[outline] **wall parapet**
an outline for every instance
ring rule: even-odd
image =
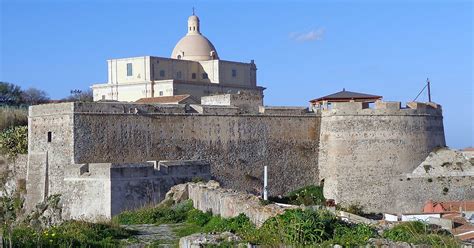
[[[401,107],[401,102],[393,102],[377,101],[372,108],[368,103],[358,102],[335,102],[331,109],[323,110],[321,112],[323,116],[340,115],[391,115],[395,116],[402,115],[409,115],[438,116],[442,116],[442,110],[441,105],[432,102],[428,103],[412,102],[408,102],[405,107]]]
[[[302,115],[310,113],[307,107],[296,107],[276,106],[260,106],[259,109],[259,113],[269,115]]]
[[[65,103],[43,104],[31,106],[29,108],[29,112],[28,116],[31,118],[32,117],[42,116],[61,115],[70,114],[74,112],[74,103],[70,102]]]
[[[149,178],[174,177],[207,177],[210,173],[210,165],[208,162],[199,160],[182,160],[178,161],[154,161],[139,163],[98,163],[76,164],[72,165],[67,169],[66,178],[109,178],[112,180],[119,179]]]

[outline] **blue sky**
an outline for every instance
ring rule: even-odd
[[[431,80],[433,100],[443,105],[445,128],[448,146],[458,148],[473,146],[474,135],[473,124],[473,1],[233,1],[15,1],[1,0],[0,80],[18,84],[24,88],[35,87],[45,90],[54,99],[68,95],[71,89],[86,89],[90,84],[106,82],[106,60],[110,58],[149,55],[168,57],[177,41],[186,33],[187,19],[194,5],[201,20],[201,30],[213,43],[222,59],[248,62],[254,58],[258,68],[258,83],[265,87],[265,105],[307,105],[308,100],[338,91],[344,87],[348,90],[383,95],[385,100],[410,101],[418,94],[428,76]],[[426,101],[427,97],[423,95],[418,100]]]

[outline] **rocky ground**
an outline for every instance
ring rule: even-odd
[[[182,225],[183,224],[163,224],[159,225],[149,224],[139,224],[137,225],[123,225],[121,226],[129,230],[135,231],[138,233],[131,238],[124,240],[129,248],[140,248],[152,245],[154,247],[175,247],[178,245],[179,239],[172,230]]]

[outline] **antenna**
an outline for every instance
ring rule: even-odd
[[[195,14],[195,7],[193,6],[192,11],[193,17]]]
[[[429,102],[431,102],[431,96],[430,87],[430,83],[429,78],[427,78],[427,82],[428,96]]]
[[[427,78],[427,79],[426,83],[427,82],[422,89],[418,94],[413,101],[413,102],[417,100],[417,99],[425,89],[426,88],[428,88],[428,101],[431,102],[430,84],[429,78]]]

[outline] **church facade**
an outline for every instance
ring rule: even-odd
[[[108,83],[92,85],[94,101],[107,100],[127,101],[132,102],[142,98],[182,95],[189,94],[199,103],[202,96],[230,93],[236,93],[243,90],[253,92],[262,95],[264,88],[257,86],[256,66],[253,60],[249,63],[238,62],[221,60],[214,46],[200,31],[200,19],[194,14],[188,18],[187,34],[177,43],[171,54],[171,58],[148,56],[114,59],[108,60]]]

